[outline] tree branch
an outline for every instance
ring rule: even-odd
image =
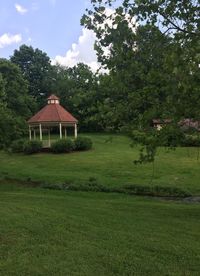
[[[177,25],[163,13],[160,11],[157,12],[160,13],[161,16],[167,21],[176,29],[184,33],[193,35],[197,35],[199,34],[195,32],[191,32],[186,30],[182,28]]]

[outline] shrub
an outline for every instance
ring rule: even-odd
[[[189,192],[176,187],[162,186],[151,186],[133,185],[125,185],[124,187],[123,185],[124,192],[129,193],[127,194],[146,195],[150,196],[167,197],[184,197],[191,196],[191,194]]]
[[[200,140],[198,136],[190,135],[185,135],[184,139],[182,141],[181,146],[188,147],[199,147],[200,145]]]
[[[158,133],[159,144],[160,146],[171,147],[176,147],[180,145],[182,140],[184,139],[184,134],[182,130],[178,127],[174,126],[169,125],[171,126],[166,126],[161,129]]]
[[[92,140],[90,138],[86,137],[78,137],[77,139],[76,137],[74,144],[75,142],[75,150],[80,151],[88,150],[92,148]]]
[[[59,140],[53,143],[51,147],[51,151],[54,153],[68,153],[74,150],[74,142],[70,139],[62,139],[64,140]]]
[[[119,193],[131,195],[136,195],[162,197],[177,198],[181,198],[190,197],[191,193],[185,190],[176,187],[160,186],[152,186],[130,185],[126,185],[119,187],[108,187],[98,182],[95,177],[95,180],[90,180],[83,183],[73,183],[69,184],[65,183],[61,184],[43,184],[42,187],[48,189],[61,190],[82,191],[102,192],[109,193]]]
[[[17,140],[16,140],[12,142],[10,147],[11,151],[11,152],[16,153],[18,153],[23,152],[25,141],[24,139],[19,139]]]
[[[27,141],[24,143],[23,150],[25,154],[31,154],[40,152],[42,148],[42,142],[38,141],[34,140],[36,141]]]
[[[112,192],[112,190],[108,187],[104,186],[99,183],[95,182],[96,183],[87,182],[86,183],[74,184],[69,185],[67,188],[68,190],[77,191],[85,191],[102,192]]]

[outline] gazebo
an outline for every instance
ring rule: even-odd
[[[59,129],[59,135],[61,140],[63,137],[63,133],[65,138],[67,137],[67,127],[74,127],[74,137],[77,138],[77,124],[78,122],[76,118],[72,116],[69,112],[60,105],[60,102],[58,97],[54,95],[52,95],[47,99],[48,103],[45,107],[44,107],[32,117],[28,120],[29,130],[29,140],[36,139],[36,131],[40,130],[39,131],[39,135],[41,142],[43,139],[43,133],[44,129],[49,131],[48,132],[48,145],[46,146],[50,147],[51,145],[51,140],[50,136],[51,128],[54,127],[58,127]],[[64,129],[64,134],[63,132]]]

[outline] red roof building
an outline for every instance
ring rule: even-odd
[[[63,136],[63,130],[64,128],[65,138],[67,135],[67,127],[71,127],[70,126],[74,127],[74,133],[75,139],[77,136],[77,124],[78,122],[76,118],[60,105],[59,99],[56,95],[52,95],[47,99],[48,103],[48,104],[44,107],[32,117],[28,120],[29,128],[29,135],[30,141],[32,138],[32,132],[34,132],[34,137],[35,139],[35,134],[37,129],[39,128],[40,138],[41,141],[42,139],[42,127],[44,130],[44,128],[49,130],[49,146],[50,144],[50,128],[56,126],[58,126],[60,131],[60,138],[64,137]]]

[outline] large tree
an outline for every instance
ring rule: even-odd
[[[200,93],[199,88],[199,56],[198,52],[199,48],[199,2],[191,0],[187,1],[161,0],[149,0],[121,1],[121,5],[117,8],[113,4],[112,11],[110,7],[115,1],[91,0],[94,8],[90,10],[82,17],[82,24],[96,33],[97,39],[95,47],[97,51],[99,61],[110,70],[110,75],[114,80],[116,104],[127,107],[126,117],[126,121],[136,120],[138,126],[138,118],[143,118],[144,125],[149,123],[150,119],[156,116],[172,117],[178,119],[186,116],[199,117],[199,97]],[[190,98],[194,100],[196,104],[191,104]],[[121,108],[121,115],[125,109]]]
[[[79,121],[82,129],[88,129],[93,130],[97,127],[96,122],[94,122],[93,116],[97,111],[97,78],[95,74],[91,70],[88,66],[82,63],[80,63],[75,66],[71,68],[67,68],[56,65],[53,70],[56,70],[55,79],[55,88],[61,100],[61,104],[74,114],[74,115]]]
[[[25,80],[19,67],[11,62],[5,59],[0,59],[0,72],[3,84],[3,93],[7,108],[9,109],[17,115],[24,117],[22,118],[27,118],[32,114],[32,110],[34,110],[34,100],[28,93],[28,82]]]
[[[15,65],[8,61],[4,59],[0,59],[0,148],[7,147],[9,146],[12,140],[22,137],[27,131],[27,126],[25,120],[27,118],[31,115],[31,109],[34,105],[34,101],[29,96],[27,93],[27,84],[22,75],[19,68]]]
[[[85,27],[95,32],[97,38],[95,46],[98,56],[99,62],[110,70],[110,74],[115,92],[115,97],[111,94],[107,103],[115,102],[112,114],[121,114],[120,124],[125,125],[126,120],[135,128],[145,130],[144,141],[140,140],[145,146],[146,154],[142,150],[140,156],[140,161],[144,162],[149,161],[153,161],[157,146],[162,143],[163,135],[152,135],[152,129],[149,128],[151,120],[156,117],[163,118],[170,118],[175,121],[173,126],[163,132],[165,141],[172,141],[166,146],[173,146],[174,139],[179,131],[177,122],[183,118],[192,118],[200,120],[200,76],[199,71],[200,57],[199,53],[200,47],[200,4],[198,0],[126,0],[122,1],[108,0],[91,0],[92,8],[86,12],[81,21]]]
[[[6,100],[5,87],[5,80],[4,80],[2,75],[0,72],[0,106],[4,106],[6,105],[6,101],[5,98]]]
[[[172,42],[170,37],[163,33],[155,26],[149,24],[138,26],[134,26],[134,21],[129,18],[127,14],[120,8],[108,15],[105,8],[94,12],[93,17],[89,16],[84,16],[82,22],[87,27],[91,29],[97,33],[96,49],[100,62],[109,69],[109,76],[110,80],[109,84],[110,94],[108,93],[104,106],[108,110],[110,105],[110,111],[115,120],[110,120],[113,124],[114,129],[119,129],[127,125],[137,126],[142,125],[146,127],[152,119],[158,116],[165,115],[167,109],[164,110],[163,101],[167,98],[168,89],[169,71],[166,67],[166,58],[172,48]],[[101,22],[102,18],[96,15],[104,14],[104,20],[110,22],[112,18],[112,24],[104,24]],[[105,51],[105,48],[110,50]]]
[[[51,92],[52,86],[54,81],[52,73],[52,68],[50,60],[46,53],[43,52],[37,48],[35,50],[32,46],[22,45],[19,50],[15,50],[13,56],[11,56],[11,61],[16,64],[21,68],[24,78],[28,81],[29,85],[29,94],[35,98],[40,105],[44,104],[44,100]]]

